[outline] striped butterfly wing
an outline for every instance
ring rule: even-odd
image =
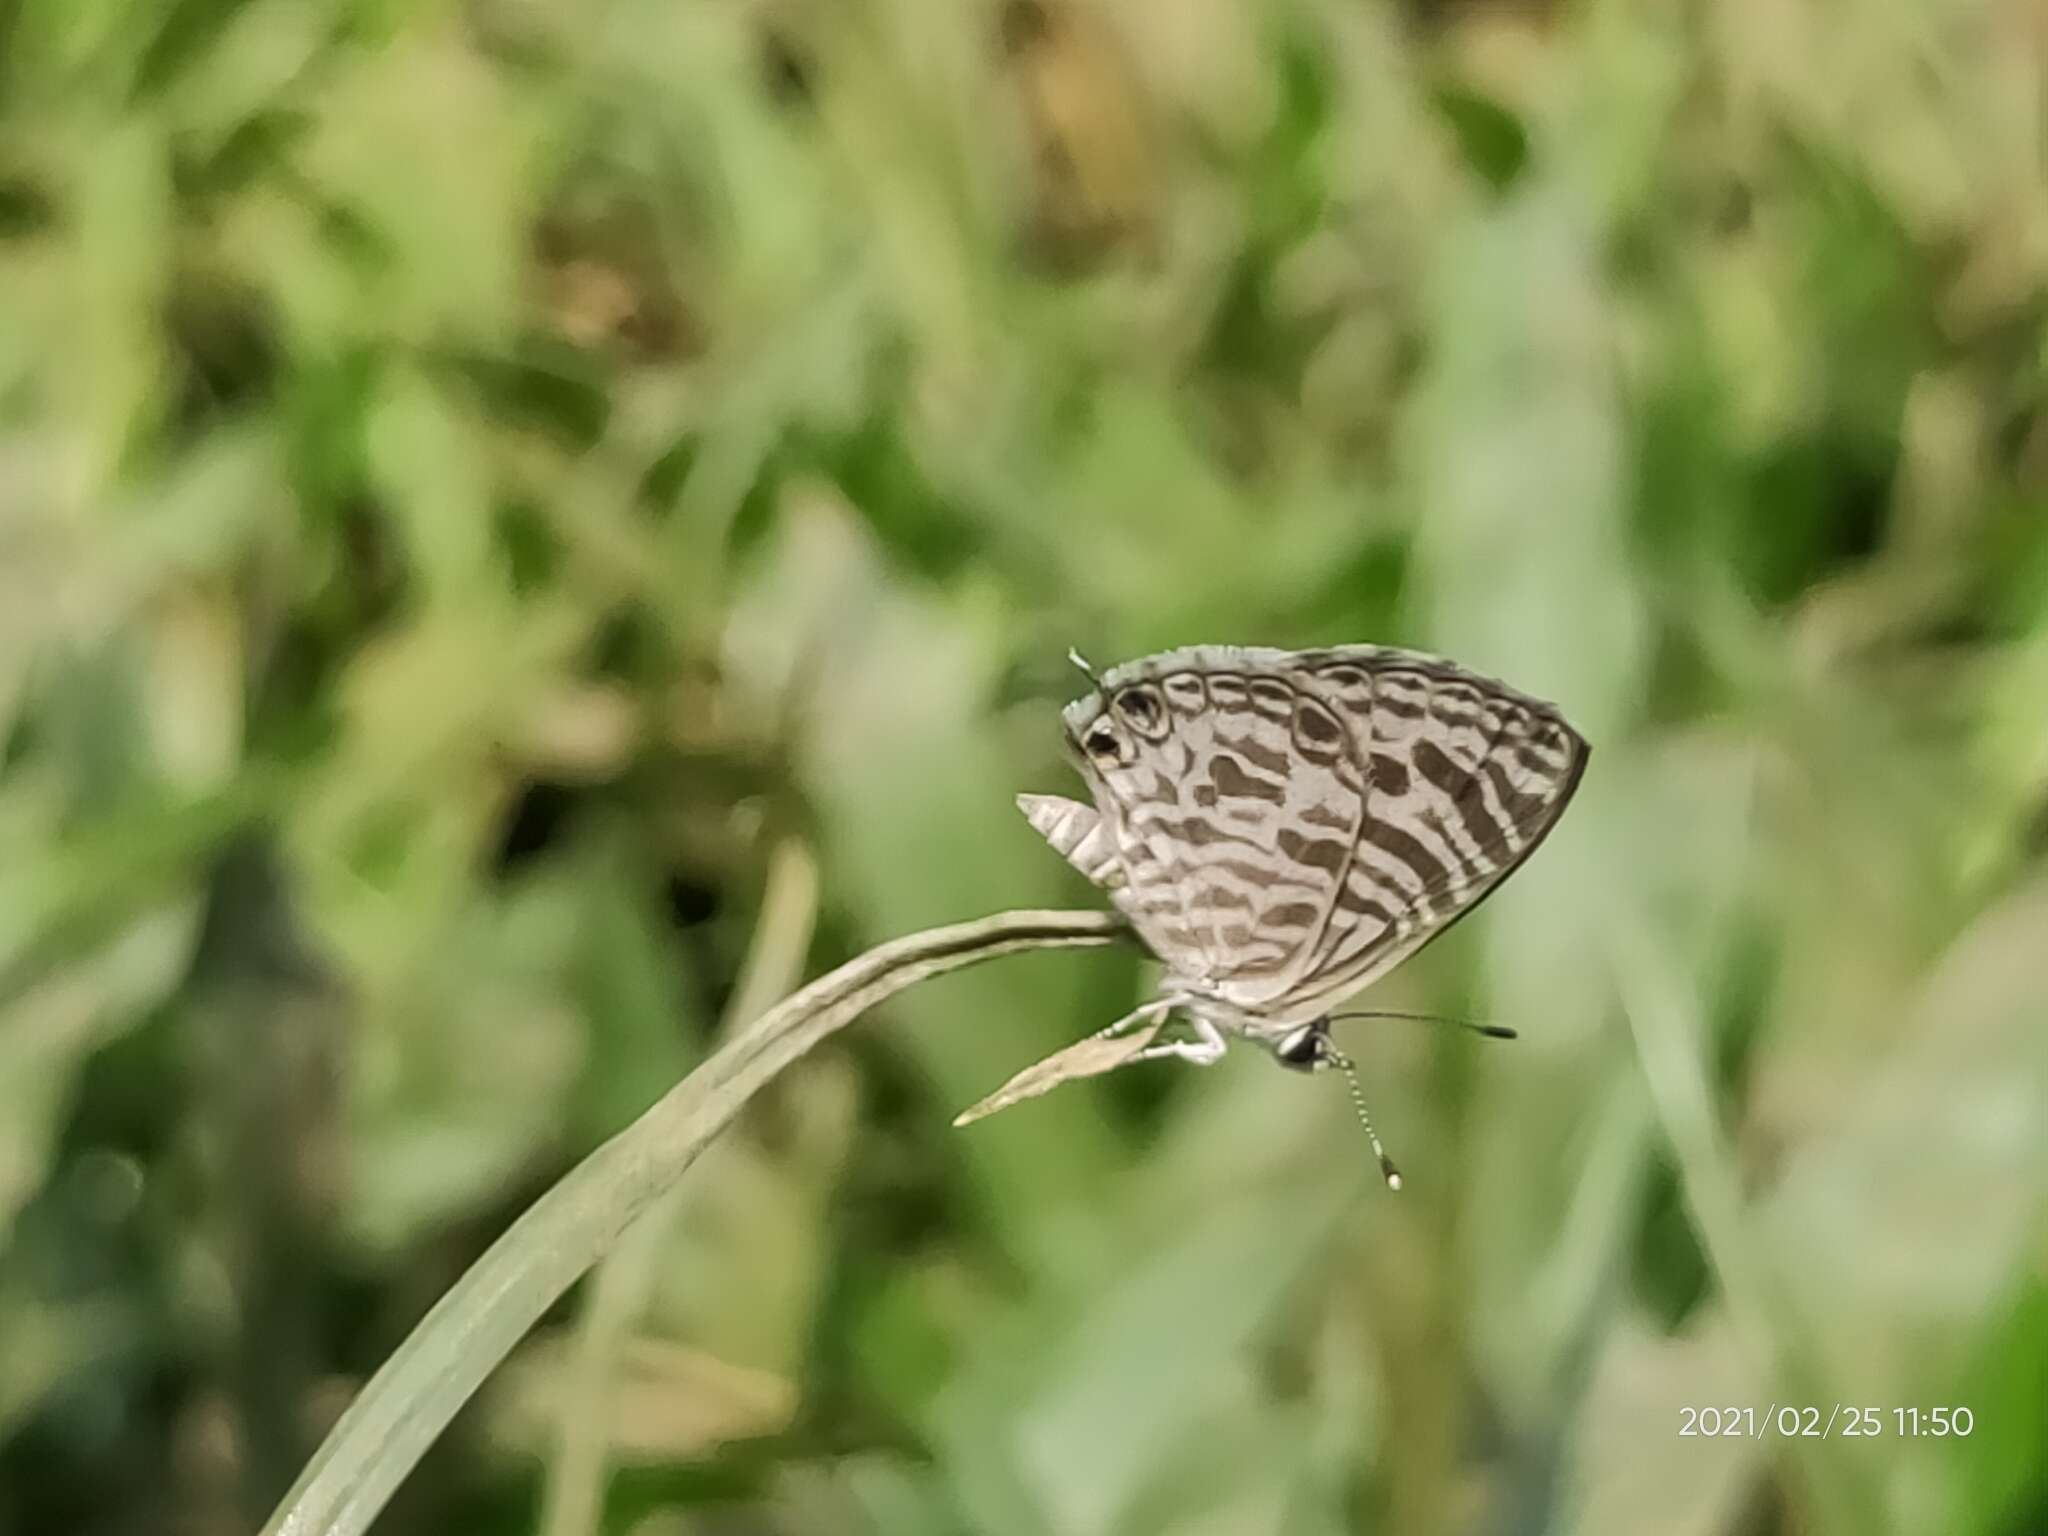
[[[1037,794],[1018,795],[1017,804],[1035,830],[1084,877],[1113,895],[1128,888],[1115,840],[1102,816],[1094,808],[1060,796]]]
[[[1141,848],[1135,850],[1138,878],[1134,880],[1124,862],[1124,841],[1115,822],[1097,809],[1060,796],[1019,795],[1017,803],[1036,831],[1080,873],[1104,891],[1151,951],[1172,965],[1194,945],[1193,935],[1182,924],[1173,890],[1161,876],[1159,865]]]
[[[1207,981],[1229,1002],[1280,1025],[1306,1020],[1395,966],[1468,911],[1533,851],[1569,801],[1585,764],[1587,745],[1552,707],[1435,658],[1388,648],[1360,646],[1301,653],[1206,646],[1144,659],[1110,671],[1098,692],[1068,708],[1067,730],[1098,810],[1052,796],[1020,801],[1040,833],[1112,897],[1175,974]]]
[[[1104,678],[1101,691],[1068,710],[1068,731],[1100,816],[1088,834],[1113,846],[1124,883],[1121,905],[1176,976],[1203,982],[1248,1009],[1287,993],[1309,964],[1336,902],[1365,811],[1366,779],[1343,720],[1300,677],[1258,658],[1286,658],[1279,652],[1228,652],[1217,648],[1171,653],[1115,669]]]
[[[1375,647],[1351,647],[1297,658],[1313,686],[1343,720],[1369,784],[1365,817],[1327,926],[1288,1000],[1290,1015],[1311,1018],[1400,964],[1474,907],[1536,850],[1576,791],[1590,750],[1554,707],[1434,658]]]

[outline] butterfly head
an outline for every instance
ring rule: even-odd
[[[1299,1026],[1280,1038],[1272,1047],[1276,1059],[1282,1064],[1296,1070],[1314,1073],[1339,1063],[1330,1038],[1328,1017],[1324,1017]]]

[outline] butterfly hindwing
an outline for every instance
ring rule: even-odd
[[[1097,810],[1080,802],[1054,795],[1026,794],[1017,796],[1017,804],[1035,830],[1085,878],[1107,891],[1119,890],[1127,883],[1114,839]]]
[[[1340,720],[1301,681],[1270,670],[1201,670],[1190,666],[1117,686],[1105,680],[1110,695],[1092,732],[1113,734],[1115,746],[1090,755],[1091,786],[1135,886],[1155,878],[1170,895],[1169,909],[1186,941],[1161,957],[1181,976],[1197,976],[1251,1005],[1285,993],[1311,960],[1345,872],[1364,808],[1363,777]]]

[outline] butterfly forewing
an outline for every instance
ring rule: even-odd
[[[1452,667],[1399,653],[1376,664],[1340,654],[1309,671],[1334,699],[1369,762],[1368,810],[1357,851],[1314,968],[1303,978],[1296,1010],[1318,1011],[1382,974],[1468,911],[1534,850],[1569,800],[1585,764],[1586,744],[1550,707]]]

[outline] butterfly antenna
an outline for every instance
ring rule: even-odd
[[[1077,648],[1070,648],[1067,654],[1068,661],[1085,675],[1092,685],[1100,687],[1100,681],[1095,671],[1086,659],[1079,653]]]
[[[1385,1150],[1374,1128],[1359,1079],[1355,1063],[1345,1054],[1330,1050],[1327,1059],[1344,1072],[1355,1111],[1378,1161],[1385,1182],[1390,1191],[1399,1192],[1403,1186],[1402,1175]]]
[[[1359,1010],[1330,1015],[1332,1022],[1355,1019],[1396,1019],[1410,1021],[1440,1023],[1463,1029],[1483,1037],[1506,1040],[1519,1039],[1517,1031],[1509,1027],[1495,1024],[1474,1022],[1435,1014],[1397,1010]]]

